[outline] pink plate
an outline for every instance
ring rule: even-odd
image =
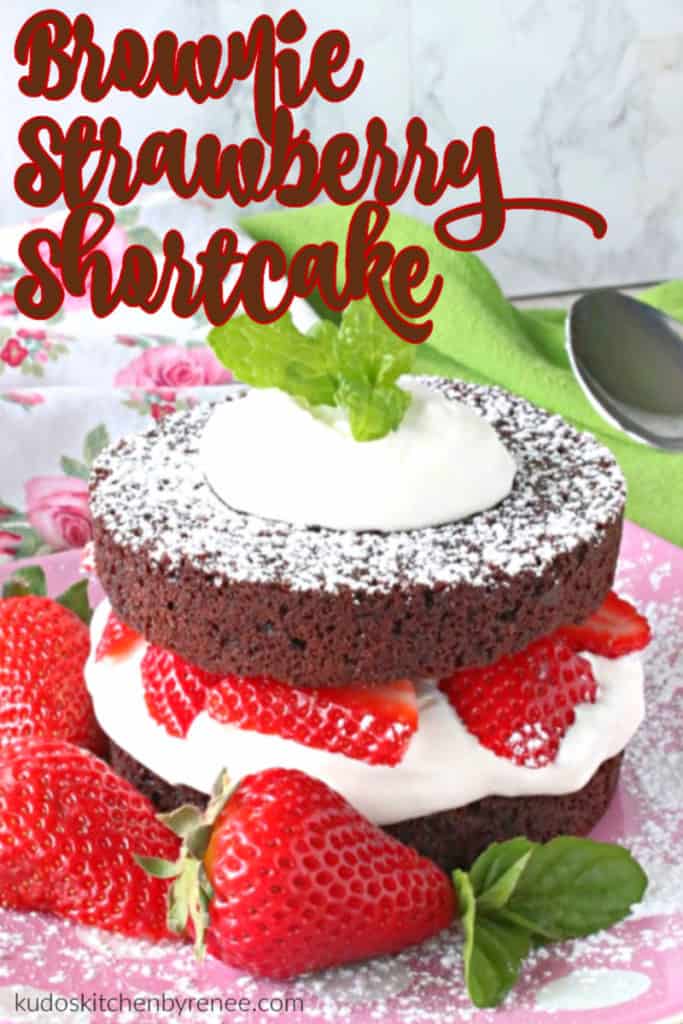
[[[647,654],[648,718],[628,749],[619,792],[594,835],[627,844],[646,868],[650,881],[646,899],[630,919],[606,933],[538,950],[528,961],[519,984],[499,1011],[484,1012],[473,1009],[462,986],[460,939],[455,929],[413,950],[356,967],[332,970],[286,985],[254,980],[211,959],[198,966],[187,949],[166,944],[156,946],[66,924],[48,916],[0,911],[0,1021],[36,1024],[172,1024],[268,1021],[280,1015],[291,1021],[325,1022],[342,1019],[346,1024],[460,1022],[531,1024],[552,1021],[573,1024],[673,1024],[683,1018],[683,551],[628,523],[624,536],[618,574],[619,591],[636,601],[654,626],[654,640]],[[52,592],[57,593],[78,576],[79,553],[43,558]],[[11,565],[0,569],[0,581],[13,569]]]

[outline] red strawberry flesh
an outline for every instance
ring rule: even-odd
[[[592,616],[580,624],[563,627],[560,632],[574,650],[583,651],[610,658],[617,658],[643,649],[650,642],[651,632],[647,619],[636,610],[630,603],[611,591],[600,607]]]
[[[141,664],[141,671],[145,701],[150,715],[172,735],[178,737],[185,737],[193,721],[206,706],[206,690],[220,678],[193,666],[174,653],[153,645],[147,645]]]
[[[134,860],[133,853],[174,860],[178,853],[178,840],[158,819],[151,803],[93,754],[63,741],[31,739],[9,743],[0,761],[0,907],[52,912],[81,923],[152,940],[172,937],[166,925],[166,882],[150,878]]]
[[[21,596],[0,600],[0,748],[13,738],[35,736],[66,740],[99,752],[104,752],[106,742],[95,718],[91,700],[85,684],[84,669],[89,650],[89,630],[75,614],[49,598],[40,596]]]
[[[505,657],[490,666],[460,670],[439,684],[465,726],[487,749],[524,767],[538,768],[554,761],[562,739],[575,719],[575,708],[578,704],[596,702],[597,685],[589,662],[575,653],[561,636],[555,635],[532,644],[517,654]]]
[[[98,644],[95,655],[95,660],[99,661],[106,657],[120,657],[126,655],[138,645],[143,642],[140,634],[121,621],[111,610]]]
[[[365,687],[360,686],[316,689],[291,686],[267,677],[222,676],[207,694],[208,713],[219,722],[231,724],[239,728],[290,739],[303,745],[341,754],[373,764],[396,765],[402,758],[419,722],[414,684],[405,680]]]

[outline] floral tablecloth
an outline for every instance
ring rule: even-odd
[[[232,375],[218,363],[205,341],[209,326],[202,314],[188,320],[177,318],[169,308],[152,315],[123,307],[101,321],[90,312],[88,297],[67,297],[60,313],[47,322],[34,321],[19,314],[13,300],[14,284],[22,272],[16,251],[26,225],[0,229],[0,561],[82,546],[90,537],[91,528],[87,503],[87,477],[92,461],[106,444],[124,434],[141,428],[172,411],[190,407],[200,401],[217,400]],[[169,194],[160,194],[144,206],[123,208],[118,212],[116,225],[103,244],[116,272],[127,244],[136,242],[158,251],[164,231],[174,225],[182,230],[190,254],[219,226],[232,226],[221,214],[221,207],[194,202],[180,202]],[[295,321],[304,330],[316,319],[308,305],[300,301],[291,308]],[[44,221],[58,226],[65,214],[55,213]],[[279,288],[273,283],[269,299],[276,299]],[[241,249],[250,244],[242,238]]]

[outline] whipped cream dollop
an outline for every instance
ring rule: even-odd
[[[398,429],[375,441],[355,442],[343,409],[328,407],[305,408],[296,398],[276,389],[254,389],[241,398],[216,406],[200,439],[198,460],[207,482],[224,502],[240,511],[301,526],[319,526],[337,529],[386,531],[416,529],[456,521],[496,505],[511,492],[516,464],[493,427],[472,409],[410,378],[401,378],[401,386],[411,393],[412,401]]]
[[[401,762],[395,766],[371,765],[344,755],[311,748],[294,741],[218,723],[204,711],[195,719],[185,739],[172,736],[150,716],[145,703],[140,666],[145,647],[141,644],[124,657],[95,661],[92,652],[86,668],[86,680],[100,725],[115,743],[171,785],[187,785],[208,794],[220,770],[227,767],[233,782],[251,773],[274,767],[296,768],[325,781],[371,820],[383,826],[460,806],[493,795],[510,796],[557,795],[581,790],[604,761],[622,751],[644,717],[642,662],[638,653],[612,660],[586,654],[599,686],[596,703],[578,705],[575,720],[562,741],[555,762],[540,768],[523,767],[488,750],[467,730],[433,680],[417,684],[419,725]],[[108,601],[97,608],[91,627],[91,651],[95,651],[109,612]]]

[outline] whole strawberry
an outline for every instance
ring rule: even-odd
[[[183,854],[177,864],[140,863],[164,877],[177,876],[169,894],[169,926],[183,933],[190,917],[198,954],[206,948],[226,963],[257,975],[282,979],[334,965],[398,951],[434,935],[452,922],[456,906],[452,883],[440,868],[363,818],[344,798],[320,781],[295,770],[274,768],[247,777],[230,793],[225,773],[221,776],[205,816],[186,806],[164,817],[168,825],[184,837]]]
[[[63,739],[100,753],[105,750],[105,738],[97,723],[84,677],[84,668],[90,645],[88,628],[76,612],[65,606],[69,603],[84,615],[88,614],[85,582],[78,584],[60,599],[64,604],[45,596],[44,576],[41,569],[23,570],[6,584],[0,604],[0,749],[13,738],[35,736]]]
[[[170,937],[166,925],[166,883],[149,877],[134,860],[134,853],[166,858],[178,855],[178,840],[157,818],[150,802],[90,752],[62,741],[33,738],[9,742],[0,761],[0,906],[16,909],[48,911],[88,925],[154,940]]]

